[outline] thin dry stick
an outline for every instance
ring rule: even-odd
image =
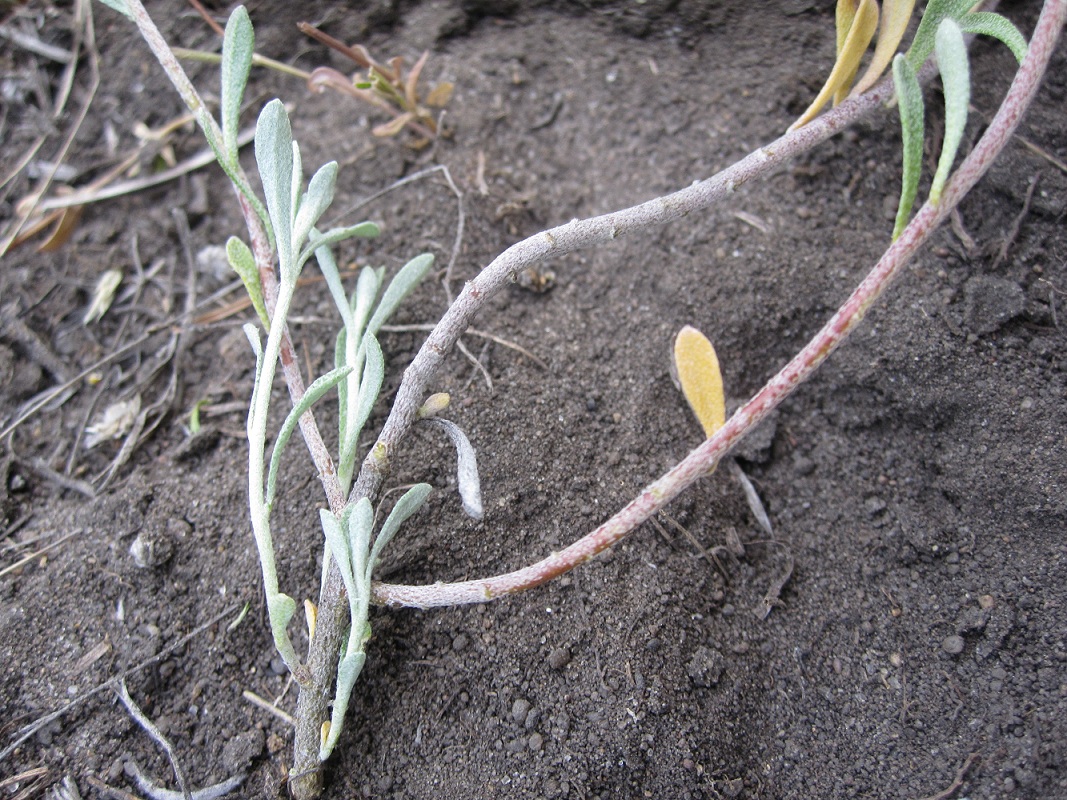
[[[1030,49],[992,123],[946,187],[940,205],[925,204],[907,228],[829,322],[776,376],[714,435],[604,524],[561,552],[514,572],[485,579],[420,587],[375,584],[374,601],[387,605],[440,606],[481,602],[536,586],[585,562],[623,537],[698,479],[817,368],[864,318],[865,314],[910,259],[987,170],[1009,140],[1037,91],[1067,13],[1067,0],[1050,0],[1044,7],[1030,43]],[[390,423],[405,411],[400,410],[403,386],[379,442],[387,440]],[[442,352],[431,344],[434,334],[419,354]],[[424,358],[433,371],[441,356]],[[416,372],[414,361],[406,377]],[[479,291],[469,287],[463,295]],[[554,238],[551,232],[540,236]]]
[[[173,746],[167,738],[160,732],[158,728],[143,712],[130,695],[124,679],[120,679],[115,687],[116,694],[131,716],[164,751],[171,765],[184,800],[192,800],[184,770],[180,764]]]

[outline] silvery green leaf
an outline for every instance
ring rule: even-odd
[[[358,331],[357,335],[361,336],[374,305],[381,287],[383,270],[365,267],[361,271],[350,304],[352,312],[354,329]]]
[[[331,229],[322,234],[312,233],[310,243],[303,249],[298,258],[298,263],[302,264],[315,252],[322,247],[328,247],[338,242],[357,236],[371,238],[378,235],[378,228],[374,223],[364,222],[353,226]]]
[[[272,453],[268,473],[265,499],[268,509],[272,507],[278,470],[282,454],[300,420],[304,413],[327,392],[345,378],[352,369],[344,365],[321,376],[308,386],[300,402],[291,409],[279,432]]]
[[[424,503],[432,488],[429,484],[422,483],[411,487],[396,504],[383,524],[381,529],[376,538],[367,565],[367,582],[369,583],[382,553],[402,524],[411,516],[419,510]]]
[[[376,334],[380,328],[392,314],[402,301],[421,281],[432,266],[434,258],[432,254],[422,254],[409,261],[397,274],[386,289],[378,306],[367,327],[367,331],[372,334]]]
[[[928,4],[921,19],[911,46],[906,55],[913,70],[917,73],[927,58],[935,48],[936,33],[942,21],[947,18],[960,18],[968,12],[977,4],[977,0],[931,0]]]
[[[294,223],[300,207],[303,179],[302,156],[298,142],[294,140],[292,144],[292,153],[293,167],[291,175],[290,190],[291,214],[290,219]],[[303,242],[296,236],[295,227],[292,240],[294,247],[299,247]]]
[[[1014,24],[1000,14],[988,12],[975,12],[964,16],[959,22],[961,29],[964,33],[990,36],[999,40],[1009,47],[1018,62],[1022,62],[1029,48],[1025,38]]]
[[[122,14],[128,18],[133,20],[133,16],[129,9],[125,0],[100,0],[104,5]]]
[[[258,329],[252,323],[246,323],[242,328],[256,356],[256,369],[252,397],[256,397],[262,372],[264,353]],[[261,446],[265,449],[265,443],[258,443],[251,441],[251,435],[254,425],[254,416],[255,406],[254,402],[249,404],[249,411],[246,426],[246,432],[250,438],[250,446]]]
[[[315,253],[318,264],[342,320],[343,329],[349,329],[352,324],[352,315],[337,264],[330,247],[326,246],[320,247],[314,239],[318,234],[312,230],[313,244],[316,248]]]
[[[375,337],[369,333],[364,336],[360,354],[366,358],[364,365],[355,406],[351,412],[341,411],[345,416],[345,438],[341,441],[338,468],[338,475],[343,487],[346,486],[354,470],[359,436],[371,413],[379,395],[384,377],[384,357]],[[346,394],[346,399],[351,403],[351,397]],[[353,387],[349,386],[346,391],[351,392]]]
[[[252,252],[242,240],[232,235],[226,242],[226,253],[228,262],[240,278],[257,314],[265,327],[269,329],[269,320],[264,301],[259,275]]]
[[[296,676],[301,672],[301,664],[287,632],[287,625],[296,611],[296,604],[292,597],[279,592],[267,597],[267,604],[268,614],[275,646],[290,671]]]
[[[443,429],[457,449],[457,483],[465,513],[473,519],[480,521],[483,517],[483,508],[480,489],[480,480],[474,448],[462,430],[454,423],[448,420],[439,418],[425,419],[426,423]]]
[[[893,60],[892,70],[902,128],[903,154],[902,187],[892,239],[896,240],[907,224],[917,193],[923,158],[924,106],[922,91],[915,72],[906,58],[899,53]]]
[[[279,257],[284,267],[289,268],[292,254],[292,202],[291,189],[293,170],[293,146],[291,126],[288,115],[281,101],[273,100],[265,106],[258,119],[255,141],[255,155],[263,186],[268,212],[273,226]],[[283,271],[282,280],[290,278]]]
[[[346,439],[348,398],[348,380],[338,383],[339,434],[339,442],[344,443]],[[345,354],[346,336],[344,327],[338,332],[335,342],[335,367],[346,366]]]
[[[221,116],[224,150],[228,161],[235,164],[239,155],[237,142],[240,108],[251,66],[254,47],[254,34],[248,13],[243,5],[239,5],[231,13],[225,29],[221,63]]]
[[[340,736],[343,726],[353,687],[362,669],[366,659],[366,653],[362,651],[345,656],[339,664],[335,695],[328,734],[320,744],[319,758],[321,763],[326,761],[332,752]]]
[[[929,194],[930,202],[937,204],[940,200],[941,193],[948,178],[966,127],[970,96],[969,64],[966,46],[960,26],[951,18],[945,18],[938,28],[936,38],[936,50],[945,101],[945,126],[942,149]]]
[[[337,161],[331,161],[321,167],[312,177],[309,183],[307,192],[302,197],[294,224],[294,236],[296,240],[301,242],[308,237],[312,228],[332,202],[338,170]]]
[[[369,498],[363,497],[353,507],[347,521],[347,534],[351,557],[352,570],[356,589],[355,594],[350,593],[350,603],[352,607],[353,626],[357,625],[358,606],[369,602],[369,582],[366,565],[370,550],[370,541],[374,519],[374,512]]]
[[[320,509],[320,520],[327,546],[336,563],[350,598],[357,592],[353,571],[351,550],[348,539],[342,530],[342,524],[329,509]]]
[[[368,420],[379,395],[384,378],[384,358],[381,348],[373,334],[368,333],[364,336],[362,348],[366,358],[359,390],[359,402],[357,408],[357,415],[354,422],[357,429],[361,430]]]

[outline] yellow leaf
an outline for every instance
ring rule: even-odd
[[[389,122],[381,124],[372,129],[373,135],[379,137],[387,137],[394,136],[401,132],[406,124],[415,120],[415,114],[412,112],[406,112],[399,115]]]
[[[882,11],[877,42],[872,60],[866,72],[851,92],[852,96],[861,94],[874,85],[891,62],[905,33],[915,5],[915,0],[883,0]]]
[[[835,58],[840,56],[855,18],[859,0],[838,0],[836,10],[836,49]],[[847,88],[843,87],[835,91],[833,100],[835,106],[846,96]],[[855,74],[854,70],[852,75],[847,77],[846,83],[850,83]]]
[[[839,53],[837,60],[824,86],[807,110],[789,129],[794,130],[806,124],[816,117],[826,103],[830,101],[839,90],[846,89],[857,71],[859,63],[874,35],[878,22],[878,8],[875,0],[861,0],[850,28]]]
[[[432,108],[443,108],[451,99],[454,89],[454,84],[450,82],[443,82],[436,85],[431,91],[426,99],[426,105]]]
[[[686,325],[677,335],[674,347],[674,361],[682,392],[709,439],[725,422],[725,404],[722,378],[716,353],[710,341],[698,330]]]

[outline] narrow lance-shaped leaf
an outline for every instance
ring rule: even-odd
[[[422,507],[432,488],[429,484],[421,483],[410,488],[396,504],[383,524],[374,542],[367,565],[367,582],[369,583],[382,553],[402,524]]]
[[[421,281],[432,266],[434,258],[432,254],[422,254],[409,261],[397,274],[390,283],[383,295],[376,310],[367,327],[368,332],[376,334],[382,325],[392,314],[400,303]]]
[[[355,420],[349,420],[349,424],[353,424],[358,433],[368,420],[379,395],[384,378],[384,358],[381,348],[373,334],[369,332],[364,335],[362,348],[365,354],[366,360],[359,389],[359,399]]]
[[[903,38],[914,9],[915,0],[883,0],[882,9],[877,41],[870,65],[864,74],[852,90],[851,95],[855,96],[861,94],[874,85],[892,61]]]
[[[269,319],[266,309],[259,275],[252,252],[242,240],[232,235],[227,241],[226,248],[227,260],[241,280],[256,312],[264,327],[269,331]]]
[[[345,438],[340,444],[340,453],[338,467],[338,476],[342,487],[347,487],[354,470],[359,436],[376,403],[384,377],[384,357],[375,337],[371,333],[366,333],[360,351],[366,357],[354,409],[351,396],[352,386],[346,386],[346,406],[340,408],[340,413],[346,416],[344,423]]]
[[[292,257],[291,185],[293,170],[292,132],[288,115],[281,101],[273,100],[265,106],[258,119],[255,141],[255,155],[262,182],[268,211],[274,231],[279,258],[287,268]]]
[[[836,42],[835,60],[839,58],[853,24],[860,0],[838,0],[836,7],[835,20]],[[835,104],[839,103],[844,97],[847,90],[847,86],[842,86],[835,91],[833,100]],[[847,84],[854,76],[854,71],[852,76],[848,76]]]
[[[457,483],[464,511],[472,519],[479,520],[483,519],[484,511],[481,497],[480,480],[475,451],[469,440],[460,427],[449,420],[438,418],[425,419],[425,423],[441,428],[449,437],[457,451]]]
[[[319,758],[320,762],[327,761],[339,739],[354,685],[366,661],[366,652],[360,651],[353,654],[343,656],[338,667],[336,690],[330,721],[324,724],[322,729],[323,735],[320,743]]]
[[[930,190],[930,203],[939,203],[942,190],[948,178],[963,136],[968,114],[970,95],[969,65],[965,41],[959,25],[952,18],[945,18],[938,29],[936,39],[936,50],[945,100],[945,127],[942,150]]]
[[[990,36],[999,40],[1009,47],[1018,62],[1022,62],[1029,48],[1025,38],[1015,25],[1000,14],[988,12],[975,12],[964,16],[959,22],[960,28],[964,33]]]
[[[329,246],[316,247],[315,254],[320,269],[342,321],[344,331],[352,326],[352,315],[348,303],[340,273],[332,251]],[[318,232],[311,231],[311,236],[314,244]],[[334,363],[339,367],[344,361]]]
[[[100,0],[104,5],[122,14],[132,20],[133,16],[125,0]]]
[[[221,115],[224,149],[228,162],[236,163],[238,155],[237,137],[239,124],[240,107],[250,71],[254,47],[254,31],[247,11],[243,5],[239,5],[231,13],[225,29],[221,63]]]
[[[350,551],[352,555],[352,568],[356,591],[349,596],[351,615],[352,635],[349,640],[347,651],[350,655],[362,648],[361,637],[356,634],[361,632],[366,623],[366,614],[369,607],[370,589],[367,566],[370,549],[370,541],[374,520],[374,511],[369,499],[364,497],[353,506],[346,520]]]
[[[822,89],[806,111],[789,129],[794,130],[810,122],[831,99],[839,89],[846,88],[857,70],[860,61],[874,35],[878,20],[878,8],[874,0],[861,0],[851,27],[832,70]]]
[[[899,237],[907,223],[917,194],[923,159],[924,107],[922,92],[916,74],[905,56],[898,54],[893,60],[893,76],[898,102],[898,108],[901,120],[903,161],[901,193],[892,237],[894,241]]]
[[[976,0],[930,0],[921,19],[914,38],[906,56],[912,69],[917,73],[934,49],[935,45],[936,33],[942,21],[947,18],[960,18],[976,5]]]
[[[334,195],[338,166],[336,161],[331,161],[319,168],[310,180],[307,191],[301,198],[298,212],[295,217],[293,229],[294,242],[302,242],[307,239],[313,227],[332,202]]]
[[[353,571],[352,556],[348,539],[342,529],[342,522],[328,509],[320,509],[320,519],[327,547],[336,562],[347,592],[350,598],[356,594],[357,590]]]
[[[303,175],[302,156],[299,143],[294,140],[291,144],[292,160],[292,170],[290,176],[290,212],[291,240],[294,250],[302,245],[302,239],[298,238],[294,224],[300,207],[302,193]]]
[[[291,409],[279,432],[270,460],[266,489],[266,502],[268,509],[272,507],[278,470],[282,454],[302,415],[328,391],[344,379],[352,369],[345,366],[333,370],[315,380],[306,390],[300,402]]]
[[[259,332],[253,324],[247,322],[242,328],[256,356],[256,366],[252,397],[256,398],[263,369],[264,354]],[[246,432],[252,445],[252,432],[254,428],[255,416],[255,404],[250,402],[246,426]]]
[[[686,325],[677,335],[674,347],[674,362],[681,389],[694,414],[704,430],[706,437],[710,438],[725,422],[725,403],[722,377],[716,353],[710,341],[698,330]]]
[[[362,222],[352,226],[329,229],[323,234],[312,233],[312,241],[306,245],[299,255],[296,262],[300,268],[314,252],[323,247],[329,247],[338,242],[354,237],[374,238],[378,235],[379,229],[373,222]]]

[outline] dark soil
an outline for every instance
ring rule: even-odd
[[[541,589],[483,607],[373,613],[374,638],[341,744],[327,768],[327,798],[922,797],[953,787],[968,798],[1067,798],[1067,338],[1067,175],[1018,139],[961,207],[958,232],[946,226],[822,372],[787,401],[764,440],[741,455],[775,526],[772,540],[758,527],[730,470],[720,469],[606,555]],[[155,655],[126,678],[132,696],[172,742],[194,788],[248,770],[240,796],[275,795],[292,757],[289,727],[241,697],[247,689],[292,711],[296,700],[270,643],[246,507],[244,412],[255,364],[239,326],[253,317],[246,308],[212,322],[201,315],[241,296],[235,290],[196,309],[197,323],[164,324],[231,281],[196,263],[196,254],[243,231],[232,193],[214,167],[159,187],[87,207],[70,241],[53,253],[13,250],[1,270],[0,419],[10,424],[31,398],[130,346],[21,423],[4,442],[1,506],[3,568],[72,532],[72,538],[0,576],[0,748],[12,744],[25,726]],[[477,327],[529,350],[548,367],[484,338],[464,339],[492,378],[492,386],[457,352],[438,381],[479,453],[487,513],[479,525],[462,516],[448,442],[417,429],[396,461],[390,487],[424,479],[439,488],[394,544],[382,575],[392,582],[452,580],[515,569],[583,535],[700,442],[700,431],[667,373],[673,334],[692,323],[716,342],[730,396],[747,398],[819,328],[887,246],[899,180],[899,123],[886,111],[707,213],[543,266],[540,278],[495,298]],[[466,226],[453,289],[511,243],[551,225],[631,205],[708,176],[781,133],[815,93],[833,58],[832,2],[487,3],[377,0],[359,11],[321,2],[252,4],[260,52],[304,67],[343,63],[296,32],[300,18],[384,57],[432,52],[425,76],[457,84],[446,119],[452,135],[423,152],[369,134],[384,118],[344,97],[308,95],[298,80],[256,72],[247,123],[271,96],[288,100],[308,170],[331,158],[341,162],[337,212],[420,169],[445,164],[463,193]],[[40,729],[0,762],[3,798],[38,796],[69,774],[86,797],[106,797],[102,784],[137,791],[123,771],[131,757],[160,785],[176,786],[166,759],[106,687]],[[128,23],[94,5],[102,82],[65,162],[83,185],[135,147],[134,124],[161,125],[181,113],[180,102]],[[446,264],[456,232],[457,202],[437,172],[342,218],[380,220],[383,237],[343,249],[345,261],[395,267],[425,249]],[[3,39],[3,174],[8,175],[38,135],[52,132],[36,159],[53,159],[91,87],[84,62],[62,117],[49,116],[63,68]],[[302,448],[291,447],[274,521],[284,590],[299,598],[317,593],[322,492]],[[1061,45],[1042,92],[1019,131],[1025,141],[1067,160],[1067,47]],[[320,374],[332,356],[332,306],[321,282],[301,294],[292,331],[306,371]],[[85,449],[81,430],[110,404],[137,394],[147,412],[145,436],[109,476],[121,440]],[[975,42],[972,141],[1005,92],[1015,63],[1003,46]],[[32,3],[12,22],[61,47],[71,46],[71,11]],[[156,14],[174,45],[215,48],[218,40],[196,15],[156,2]],[[397,324],[434,323],[448,304],[444,288],[431,280],[399,311]],[[126,275],[116,301],[100,321],[82,324],[94,284],[111,267]],[[386,334],[387,397],[425,334]],[[1041,3],[1028,0],[1000,7],[1028,33]],[[33,186],[25,171],[4,189],[4,217]],[[195,131],[182,130],[170,141],[179,160],[203,147]],[[197,85],[215,91],[213,67],[191,65]],[[188,435],[189,412],[206,400],[201,433]],[[764,596],[788,576],[776,605],[761,619]],[[136,539],[151,548],[141,569],[129,551]],[[233,631],[226,627],[247,599],[252,611]],[[933,129],[939,127],[939,94],[929,92]],[[318,414],[327,432],[335,429],[328,403]]]

